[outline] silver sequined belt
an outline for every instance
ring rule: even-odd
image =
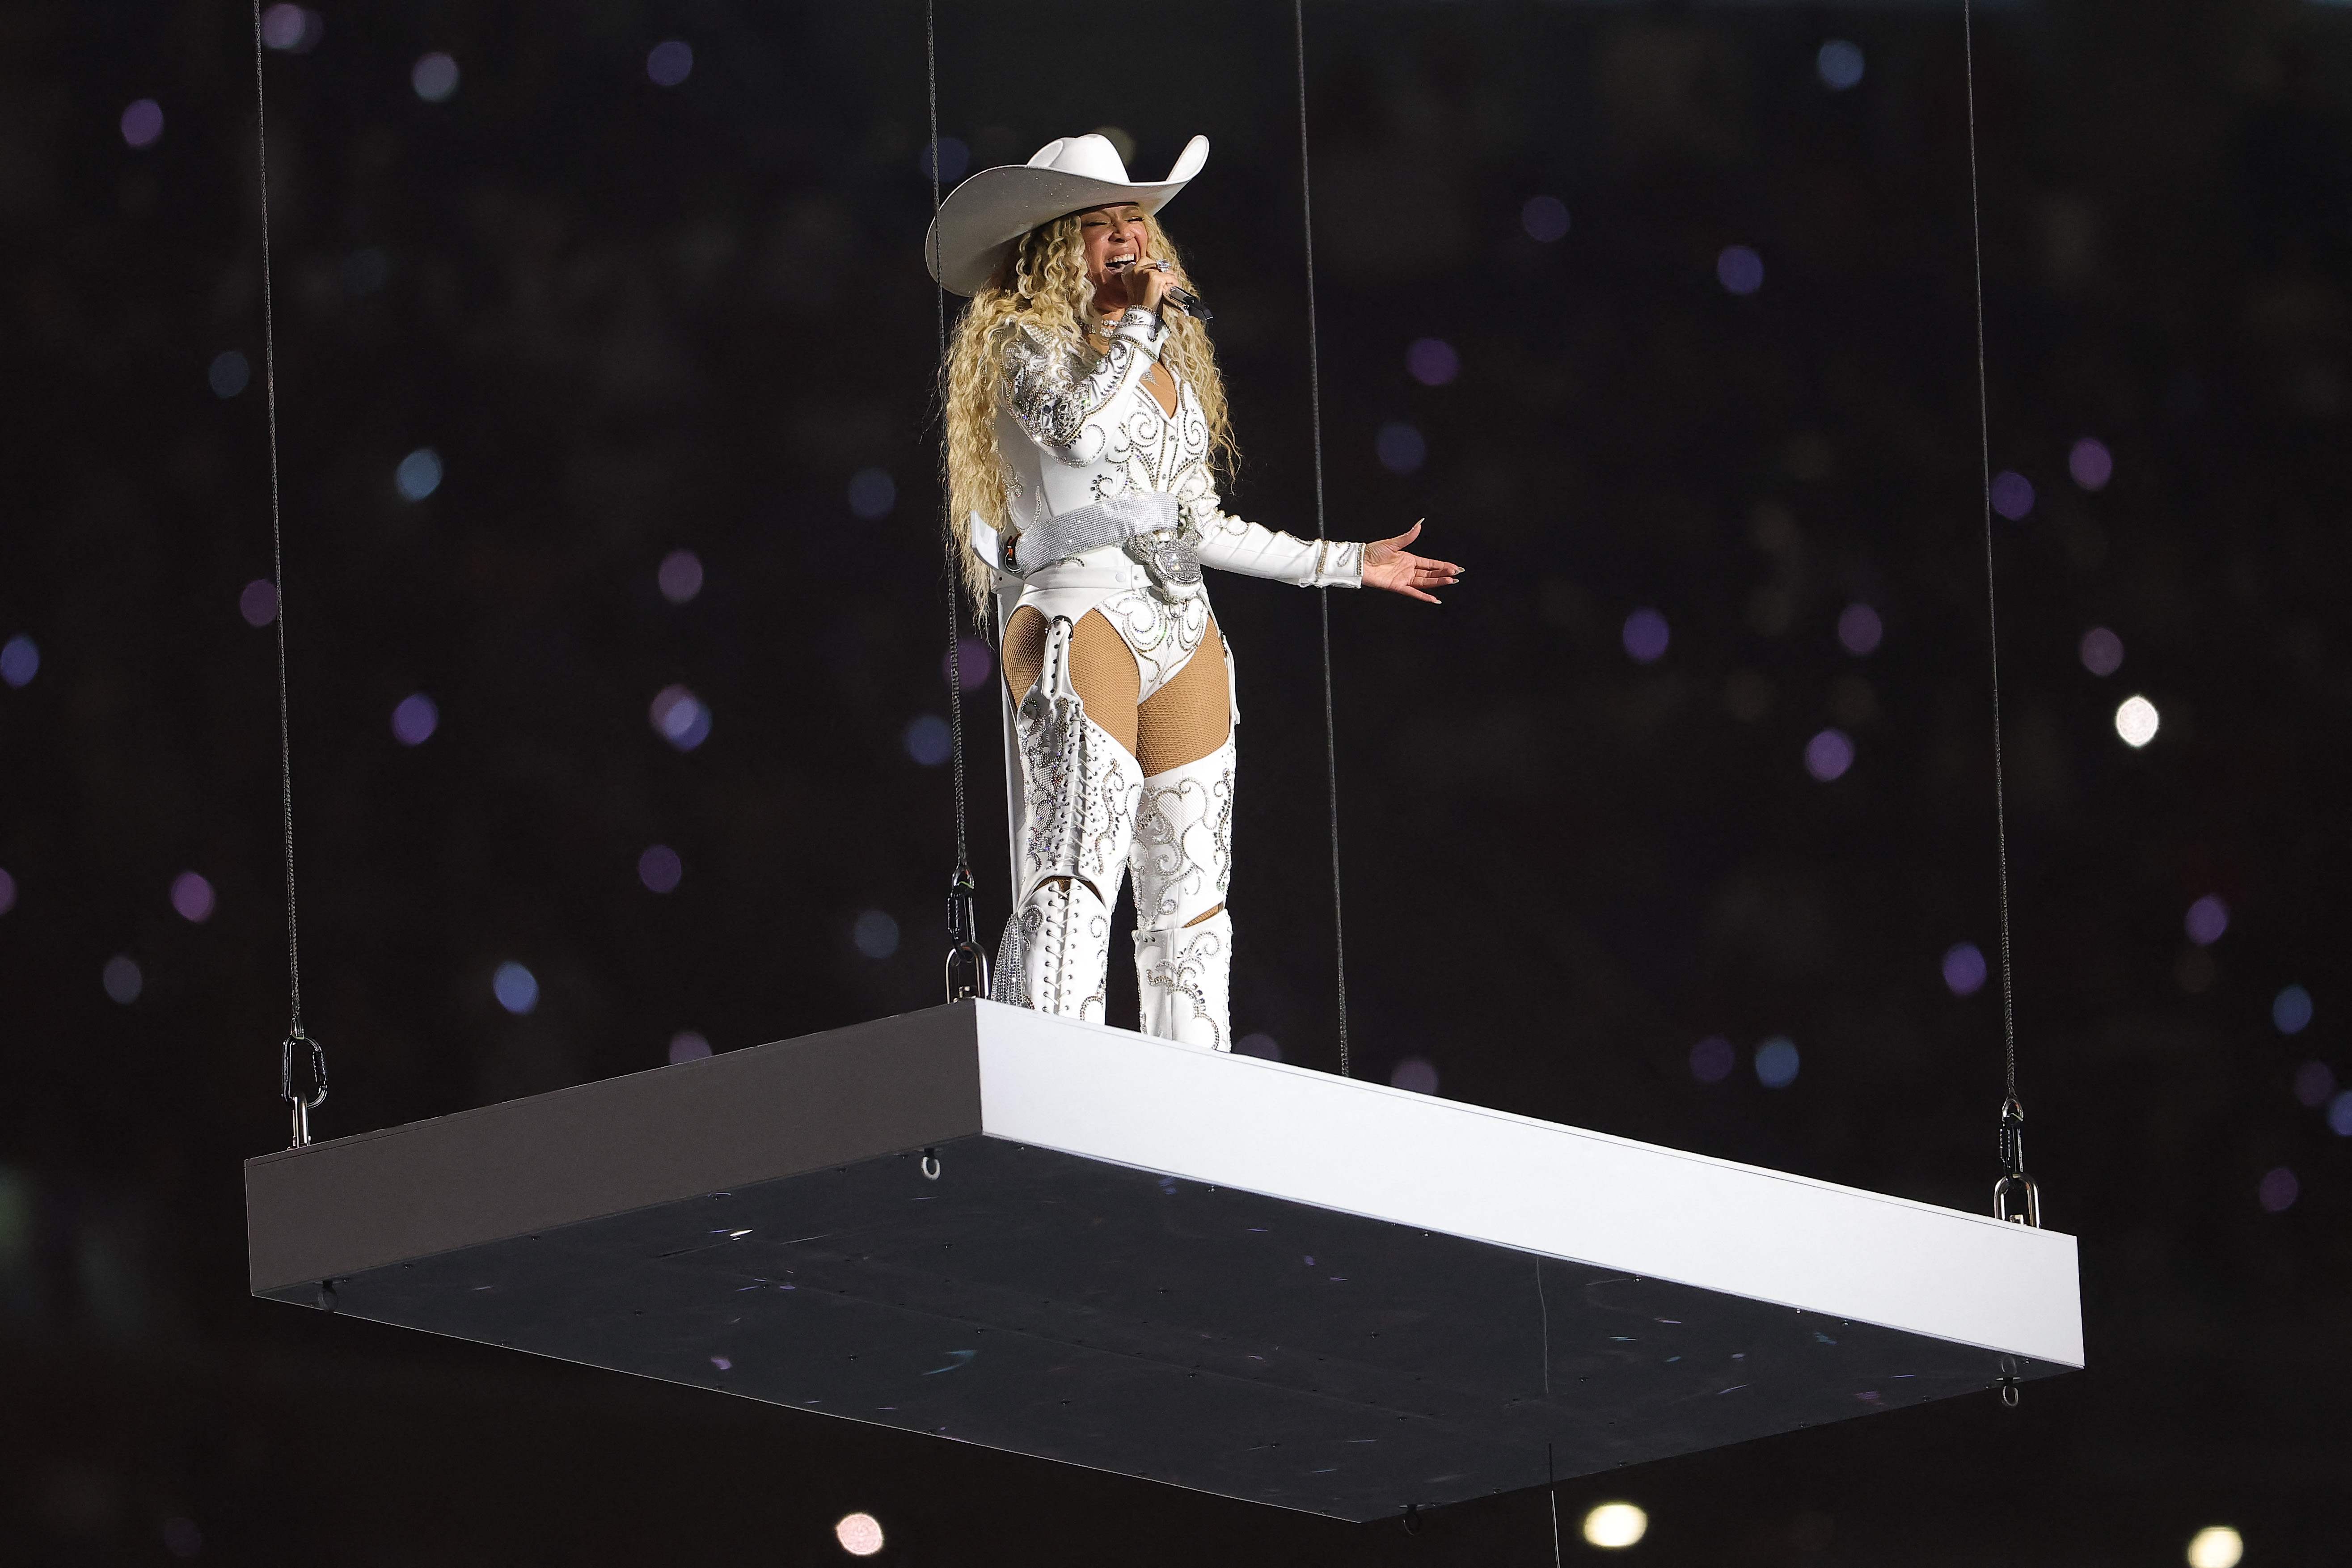
[[[1095,504],[1036,521],[1003,544],[1003,567],[1024,577],[1045,566],[1109,546],[1120,546],[1159,577],[1164,574],[1153,558],[1171,547],[1156,542],[1149,552],[1139,556],[1130,542],[1156,534],[1174,535],[1181,522],[1176,498],[1163,491],[1131,491]],[[1197,553],[1192,561],[1192,580],[1198,581]]]

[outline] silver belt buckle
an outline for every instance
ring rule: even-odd
[[[1126,554],[1145,568],[1155,584],[1161,588],[1194,586],[1202,581],[1198,537],[1181,528],[1133,536],[1125,546]]]

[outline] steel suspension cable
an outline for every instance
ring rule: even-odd
[[[1312,454],[1318,541],[1327,538],[1322,414],[1319,370],[1319,340],[1316,300],[1306,51],[1302,0],[1294,0],[1294,21],[1309,356]],[[1329,588],[1318,587],[1331,867],[1338,1032],[1341,1076],[1351,1076],[1342,897],[1333,666],[1330,635]]]
[[[2006,832],[2005,774],[2000,675],[1995,531],[1990,449],[1989,401],[1977,119],[1973,60],[1973,0],[1963,0],[1962,7],[1977,389],[1979,432],[1980,507],[1984,549],[1989,669],[1992,729],[1993,790],[1996,811],[1998,907],[2004,1062],[2004,1097],[2000,1117],[1999,1153],[2006,1173],[1996,1190],[1996,1214],[2000,1214],[2011,1180],[2023,1185],[2026,1223],[2038,1225],[2038,1202],[2032,1184],[2025,1177],[2021,1139],[2023,1113],[2018,1092],[2009,851]]]
[[[283,568],[282,516],[274,327],[274,303],[268,175],[264,45],[260,0],[254,0],[252,9],[255,62],[263,321],[265,335],[265,386],[272,544],[272,590],[274,594],[282,823],[290,1021],[281,1048],[280,1096],[291,1108],[291,1145],[298,1148],[309,1143],[308,1112],[323,1103],[328,1092],[324,1047],[306,1037],[302,1021],[294,844],[294,814],[290,759],[290,715],[286,626],[287,598]],[[308,1089],[298,1089],[293,1079],[298,1045],[308,1047],[311,1081]]]
[[[948,670],[952,793],[956,854],[949,897],[950,951],[945,964],[946,994],[950,1001],[987,993],[986,961],[978,945],[974,882],[969,868],[964,733],[961,670],[961,596],[964,589],[963,546],[951,513],[943,511],[948,572]],[[936,0],[925,0],[925,37],[929,143],[929,170],[934,216],[931,232],[932,268],[935,278],[936,395],[944,429],[948,390],[946,291],[940,274],[938,216],[942,204],[935,5]],[[952,492],[943,481],[943,508],[952,507]]]

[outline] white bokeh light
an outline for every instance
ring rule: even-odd
[[[1606,1549],[1622,1549],[1637,1543],[1645,1534],[1648,1520],[1645,1510],[1635,1505],[1624,1502],[1611,1502],[1598,1505],[1587,1513],[1582,1527],[1583,1537],[1591,1545]]]
[[[2143,696],[2134,695],[2120,704],[2116,711],[2114,722],[2117,733],[2127,744],[2136,749],[2144,747],[2155,738],[2160,724],[2160,717],[2154,704]]]
[[[2189,1568],[2235,1568],[2243,1556],[2243,1542],[2239,1531],[2228,1526],[2208,1526],[2192,1537],[2186,1549],[2185,1557]]]
[[[884,1542],[884,1532],[878,1521],[868,1513],[854,1512],[842,1518],[835,1527],[835,1537],[844,1551],[854,1556],[870,1556],[879,1552]]]

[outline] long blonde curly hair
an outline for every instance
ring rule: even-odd
[[[997,397],[1002,380],[1003,335],[1024,324],[1088,353],[1101,352],[1105,329],[1093,309],[1093,289],[1086,269],[1079,213],[1042,223],[1024,236],[998,271],[961,312],[950,347],[945,392],[947,538],[982,624],[985,626],[992,583],[991,569],[971,548],[969,518],[975,513],[1002,532],[1008,525],[1007,492],[1012,475],[996,443]],[[1160,356],[1171,371],[1193,388],[1207,423],[1213,465],[1229,480],[1238,455],[1230,429],[1225,394],[1207,331],[1198,320],[1170,308],[1164,313],[1169,331]],[[1142,217],[1150,258],[1167,262],[1174,283],[1191,288],[1181,255],[1155,217]]]

